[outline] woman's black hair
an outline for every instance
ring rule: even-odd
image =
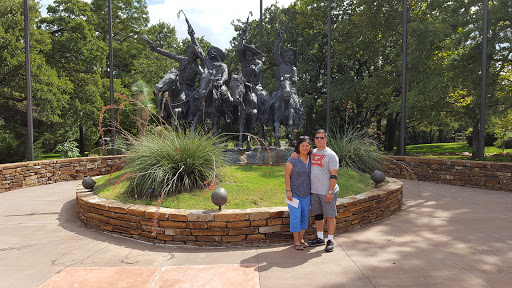
[[[309,136],[300,136],[298,140],[296,146],[295,144],[294,152],[297,152],[295,153],[300,154],[300,144],[304,142],[307,142],[312,148],[312,144],[310,139]],[[310,151],[309,150],[308,154],[309,156],[312,152],[311,148]]]

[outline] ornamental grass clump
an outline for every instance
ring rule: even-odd
[[[377,141],[370,137],[365,131],[350,127],[341,131],[337,130],[330,133],[328,147],[332,149],[339,156],[340,167],[359,171],[367,173],[372,173],[374,170],[383,169],[384,160]]]
[[[145,135],[132,139],[131,148],[126,159],[127,163],[125,167],[127,171],[126,178],[128,182],[128,188],[125,193],[130,197],[139,198],[154,199],[164,195],[174,195],[190,191],[196,188],[213,187],[216,178],[218,179],[224,163],[220,143],[221,139],[199,131],[192,135],[187,135],[180,131],[176,132],[167,125],[155,128],[148,128]]]

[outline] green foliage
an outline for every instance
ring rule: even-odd
[[[26,158],[28,144],[26,130],[19,127],[7,127],[4,121],[0,117],[0,151],[4,151],[0,155],[0,163],[8,163],[19,162],[27,159]]]
[[[107,65],[108,28],[107,13],[107,0],[56,0],[48,8],[48,16],[41,18],[40,3],[30,0],[30,25],[34,134],[35,144],[44,152],[51,151],[56,143],[69,139],[77,139],[82,153],[89,150],[97,137],[97,120],[103,106],[110,104]],[[407,122],[409,143],[440,142],[454,131],[464,131],[471,127],[474,137],[478,134],[481,56],[482,6],[478,1],[421,0],[409,3],[407,81]],[[350,0],[332,2],[331,105],[331,122],[382,133],[385,150],[392,150],[398,129],[401,87],[401,2],[396,0]],[[318,128],[325,128],[327,91],[327,1],[302,0],[282,9],[277,3],[265,8],[263,15],[263,87],[271,93],[275,88],[275,67],[273,51],[278,26],[286,22],[286,31],[280,47],[295,47],[299,53],[297,64],[299,82],[295,86],[305,110],[304,134],[309,135]],[[184,56],[188,39],[177,39],[173,22],[160,22],[150,27],[146,0],[113,0],[113,16],[115,92],[130,98],[136,98],[129,88],[141,79],[152,87],[169,68],[177,68],[177,63],[150,51],[146,43],[134,35],[145,35],[163,49]],[[23,16],[23,2],[18,0],[2,0],[0,4],[0,103],[0,147],[4,147],[0,162],[24,161],[27,155],[26,92]],[[511,20],[512,0],[495,0],[489,4],[488,83],[488,118],[500,117],[512,108]],[[125,99],[116,98],[117,112],[124,108],[119,124],[130,133],[137,133],[138,108]],[[241,70],[234,48],[238,39],[236,35],[226,53],[230,75]],[[259,46],[259,18],[253,15],[249,23],[247,43]],[[205,52],[211,45],[198,34],[198,39]],[[235,31],[239,31],[245,19],[232,21]],[[350,111],[342,106],[350,102],[357,108]],[[503,132],[494,129],[501,145]],[[106,111],[104,118],[110,120],[110,111]]]
[[[126,168],[132,176],[127,179],[129,183],[128,196],[140,198],[156,198],[162,194],[167,195],[179,194],[197,188],[202,188],[220,177],[224,162],[219,144],[221,139],[198,131],[193,135],[187,135],[181,132],[176,132],[168,126],[161,127],[152,127],[147,129],[145,135],[130,139],[132,147],[126,159],[127,163]]]
[[[80,157],[79,149],[77,148],[78,144],[76,142],[72,141],[67,141],[58,146],[54,151],[60,153],[60,157],[63,158],[75,158]]]
[[[281,207],[286,205],[283,197],[284,185],[284,166],[226,166],[223,179],[215,184],[216,187],[224,187],[228,193],[228,200],[222,209],[244,209],[262,207]],[[104,176],[96,180],[95,193],[104,198],[117,200],[122,202],[157,206],[158,200],[140,199],[136,200],[126,196],[123,192],[127,185],[126,182],[121,182],[113,189],[114,183],[118,182],[127,172],[123,170],[112,175]],[[218,208],[211,201],[211,191],[204,189],[196,189],[188,193],[164,197],[161,203],[161,207],[180,209],[195,209],[214,210]],[[340,168],[338,172],[338,184],[340,188],[340,198],[359,194],[374,188],[374,184],[368,174]]]
[[[55,69],[61,78],[69,79],[72,85],[72,90],[67,93],[69,97],[63,115],[69,125],[64,125],[63,130],[67,130],[71,137],[79,140],[81,154],[85,154],[86,147],[90,149],[97,137],[97,119],[103,103],[101,99],[99,89],[102,64],[107,55],[107,48],[95,34],[92,26],[86,20],[92,18],[91,7],[89,3],[81,0],[56,0],[53,5],[48,6],[48,16],[41,19],[38,24],[50,35],[51,47],[45,54],[49,64]]]
[[[499,148],[508,149],[512,148],[512,111],[510,110],[504,114],[503,117],[492,117],[492,123],[496,132],[497,139],[494,145]]]
[[[384,164],[382,155],[379,149],[379,144],[364,131],[356,128],[349,127],[342,130],[336,130],[329,135],[328,147],[330,148],[338,155],[341,168],[356,170],[366,173],[371,173],[378,169],[382,170]]]
[[[138,58],[134,60],[134,65],[132,71],[132,77],[150,84],[152,86],[160,81],[160,79],[164,73],[172,68],[178,68],[178,63],[157,53],[151,52],[147,44],[143,39],[138,38],[135,40],[143,46],[141,53]],[[160,22],[151,26],[144,32],[146,32],[144,36],[155,43],[161,49],[177,54],[177,50],[179,46],[179,42],[176,35],[175,27],[165,22]]]
[[[494,143],[495,146],[504,150],[505,149],[512,149],[512,132],[510,132],[505,134],[504,135],[504,136],[500,138],[497,139]]]
[[[6,149],[1,149],[0,162],[15,162],[27,160],[28,151],[27,130],[27,108],[25,55],[24,14],[24,8],[23,1],[13,0],[0,1],[0,130],[0,147]],[[70,85],[68,79],[60,78],[56,72],[47,62],[44,54],[51,46],[49,35],[45,32],[36,28],[35,24],[40,17],[39,4],[35,1],[29,1],[30,34],[31,48],[32,91],[34,139],[37,140],[40,135],[46,132],[56,133],[57,124],[61,119],[61,113],[65,106],[67,96],[64,92],[69,91]]]
[[[484,141],[485,146],[493,146],[493,144],[497,139],[493,130],[489,129],[486,128],[486,133]],[[473,142],[473,129],[471,128],[465,132],[465,136],[467,144],[470,147],[474,147]],[[473,151],[475,151],[474,148]]]
[[[149,17],[145,0],[120,0],[118,1],[112,1],[113,50],[114,60],[114,73],[116,78],[122,81],[122,85],[126,88],[128,88],[139,79],[132,77],[132,70],[136,68],[135,61],[143,55],[143,51],[148,50],[146,44],[139,41],[134,36],[142,34],[149,24]],[[94,16],[88,19],[88,20],[106,47],[108,47],[109,36],[108,21],[108,0],[92,0],[90,5]],[[107,69],[109,65],[105,58],[103,59],[104,69],[103,79],[109,79],[109,74]]]

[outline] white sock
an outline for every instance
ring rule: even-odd
[[[323,239],[324,237],[324,236],[323,232],[318,232],[317,230],[317,238]]]
[[[335,235],[328,235],[328,240],[334,241],[333,240],[333,236]]]

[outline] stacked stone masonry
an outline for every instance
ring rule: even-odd
[[[388,176],[402,179],[412,179],[422,181],[461,186],[474,187],[495,190],[508,191],[512,191],[512,163],[504,163],[480,161],[458,160],[419,157],[401,156],[389,156],[386,161],[387,173]]]
[[[403,179],[413,179],[423,181],[462,186],[474,187],[497,190],[512,191],[512,163],[503,163],[457,160],[415,157],[407,156],[389,156],[386,160],[386,172],[388,176]],[[0,193],[17,189],[65,181],[81,179],[86,176],[93,176],[109,174],[113,169],[120,169],[122,165],[122,159],[126,156],[110,156],[77,158],[0,164]]]
[[[77,188],[77,216],[85,225],[114,234],[156,244],[229,247],[238,246],[259,246],[282,243],[290,243],[292,236],[289,230],[289,216],[287,207],[216,210],[189,210],[162,208],[132,204],[124,204],[119,202],[98,197],[91,191],[84,189],[80,184]],[[402,182],[392,178],[388,178],[389,183],[383,187],[354,196],[338,199],[337,203],[338,215],[336,219],[336,233],[351,231],[382,220],[392,215],[401,209],[402,203]],[[314,235],[315,231],[313,226],[305,234]],[[314,219],[310,218],[310,223],[314,223]]]
[[[109,174],[114,169],[122,168],[122,160],[125,156],[103,156],[101,157],[90,157],[50,160],[23,162],[8,164],[0,164],[0,193],[22,188],[73,180],[82,179],[86,176],[95,176]]]

